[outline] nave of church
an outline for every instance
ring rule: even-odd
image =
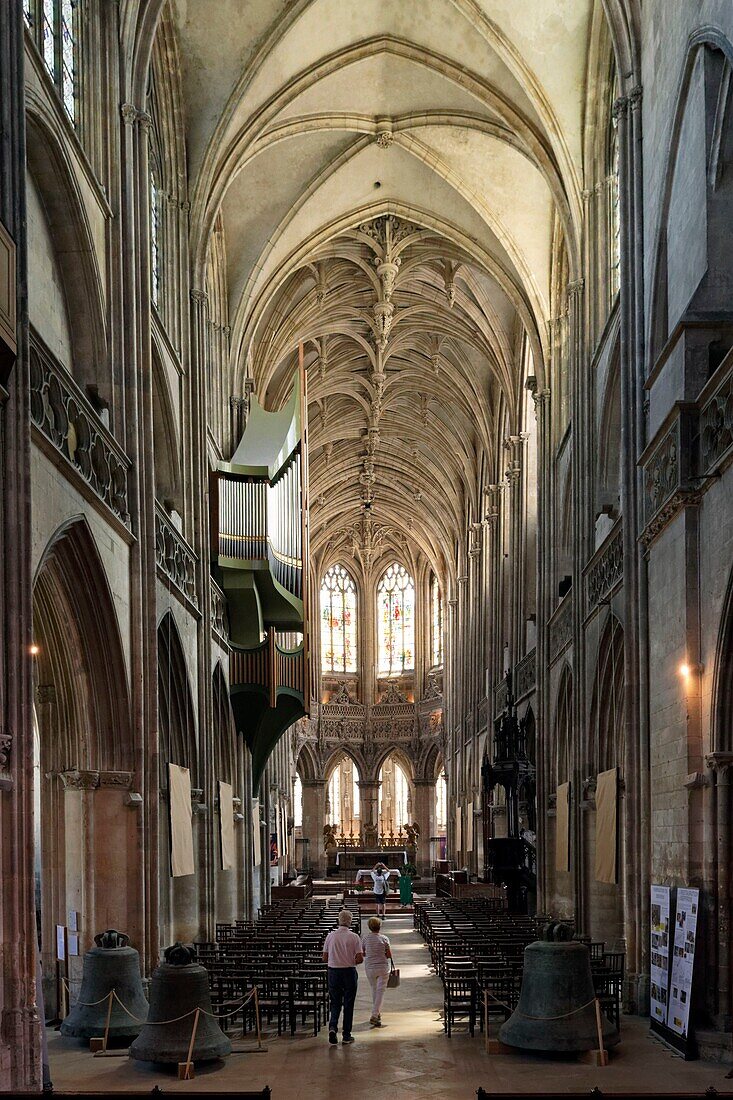
[[[643,1073],[644,1091],[721,1084],[733,1056],[733,702],[733,6],[726,0],[7,0],[0,8],[0,1090],[150,1087],[144,1047],[215,1088],[241,1088],[239,1064],[277,1098],[295,1093],[295,1056],[325,1095],[347,1088],[346,1058],[363,1072],[355,1094],[367,1093],[372,1052],[382,1042],[396,1089],[450,1095],[578,1083],[621,1089]],[[369,951],[391,927],[407,953],[401,987],[387,992],[385,1027],[366,1025]],[[334,1052],[326,1009],[349,992],[342,905],[365,940],[353,1049],[339,1019]],[[258,991],[268,1052],[233,1054],[214,1017],[242,1011],[251,1037]],[[178,1047],[146,1038],[175,1003],[209,1026]],[[600,1066],[562,1059],[540,1074],[529,1049],[595,1057]],[[95,1059],[87,1046],[112,1035],[131,1058]],[[297,1006],[302,995],[318,1017],[312,1041]],[[492,1034],[515,1054],[485,1049],[487,1003]],[[104,1007],[82,1025],[88,998]],[[367,923],[387,908],[382,933]]]

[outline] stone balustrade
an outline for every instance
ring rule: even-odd
[[[131,522],[128,506],[128,474],[131,462],[103,423],[95,409],[68,372],[53,356],[37,336],[32,332],[30,352],[30,401],[32,422],[46,442],[51,444],[56,454],[62,456],[79,477],[81,486],[94,501],[101,501],[124,527],[131,531]]]

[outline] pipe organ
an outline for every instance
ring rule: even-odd
[[[305,712],[305,690],[308,653],[307,630],[307,451],[305,429],[305,381],[301,352],[299,368],[294,378],[292,397],[283,411],[266,412],[253,395],[245,430],[230,462],[220,462],[210,481],[212,567],[227,598],[231,639],[230,687],[237,726],[244,733],[253,754],[253,774],[256,784],[272,748],[285,728]],[[278,639],[301,634],[303,643],[290,650]]]

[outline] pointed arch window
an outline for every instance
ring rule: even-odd
[[[608,196],[609,223],[608,227],[609,283],[611,303],[620,289],[620,203],[619,174],[620,170],[618,125],[613,106],[618,96],[618,80],[613,69],[610,82],[612,93],[609,115],[608,146],[607,150]]]
[[[342,565],[333,565],[324,575],[320,592],[322,671],[328,673],[348,673],[357,671],[357,655],[356,634],[357,624],[356,601],[356,588],[353,578]]]
[[[431,662],[433,666],[443,665],[443,609],[442,592],[436,575],[433,573],[431,581]]]
[[[160,193],[154,171],[150,171],[150,189],[149,193],[150,213],[150,258],[151,280],[151,296],[153,304],[158,308],[160,299]]]
[[[413,578],[401,564],[394,562],[388,567],[380,580],[377,593],[378,615],[378,671],[380,675],[397,675],[414,669],[414,616],[415,594]]]
[[[77,123],[78,73],[78,14],[79,0],[24,0],[23,9],[25,19],[41,52],[45,66],[59,93],[65,110],[72,123]]]

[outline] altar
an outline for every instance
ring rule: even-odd
[[[389,873],[394,874],[399,873],[399,869],[408,862],[408,854],[406,849],[390,847],[371,850],[358,848],[341,849],[336,852],[336,865],[339,875],[357,882],[362,876],[360,872],[369,872],[379,862],[383,863],[392,869]]]
[[[336,857],[336,864],[342,869],[348,868],[352,870],[365,869],[372,869],[376,863],[397,862],[403,864],[407,862],[407,850],[397,848],[384,848],[373,850],[368,850],[356,848],[337,850]]]

